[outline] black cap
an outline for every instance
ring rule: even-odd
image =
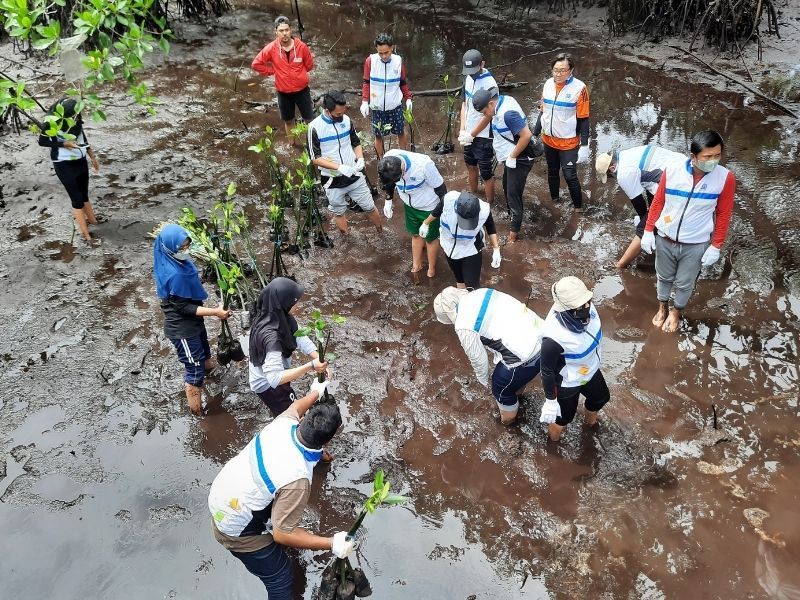
[[[474,109],[479,112],[485,109],[489,102],[494,99],[499,97],[499,91],[497,87],[493,87],[489,89],[482,89],[475,92],[472,99]]]
[[[481,53],[476,49],[470,49],[463,54],[463,65],[462,74],[467,75],[472,75],[481,71],[481,63],[483,59]]]
[[[398,156],[384,156],[378,163],[377,169],[380,179],[384,185],[395,183],[399,181],[402,175],[401,160]]]
[[[480,210],[480,201],[478,197],[471,193],[465,191],[460,194],[455,204],[455,209],[458,219],[458,227],[470,230],[475,229],[478,225]]]

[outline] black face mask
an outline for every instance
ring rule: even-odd
[[[331,115],[331,120],[336,123],[340,123],[343,122],[344,115],[337,117],[333,117],[335,116]]]
[[[586,306],[569,311],[574,318],[579,321],[585,325],[587,325],[590,319],[590,306]]]

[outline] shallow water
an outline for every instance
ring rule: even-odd
[[[359,87],[361,66],[375,32],[392,23],[413,89],[434,88],[443,71],[455,79],[462,50],[480,44],[492,66],[556,46],[573,52],[592,94],[593,152],[649,141],[680,150],[698,127],[717,127],[727,139],[727,164],[738,177],[737,206],[727,246],[730,260],[716,278],[701,280],[678,335],[653,332],[649,322],[656,307],[652,259],[622,273],[612,267],[633,233],[626,198],[580,170],[589,205],[585,218],[553,220],[532,202],[520,244],[505,247],[500,271],[484,266],[484,281],[547,313],[550,283],[569,273],[593,282],[604,327],[604,371],[614,394],[598,431],[583,429],[580,414],[558,447],[547,444],[537,416],[543,398],[537,379],[527,392],[519,425],[507,429],[498,424],[493,402],[473,380],[453,332],[432,319],[431,299],[451,278],[441,258],[436,279],[411,286],[407,236],[398,215],[381,237],[357,214],[352,237],[332,249],[286,260],[309,293],[305,305],[348,316],[334,340],[345,429],[333,442],[334,464],[316,469],[308,527],[326,533],[348,527],[377,467],[413,502],[369,516],[361,560],[378,598],[664,598],[797,597],[800,532],[798,525],[798,316],[800,312],[798,216],[792,191],[800,181],[797,140],[768,108],[742,106],[741,95],[693,84],[685,71],[651,69],[613,57],[598,40],[591,51],[573,30],[556,40],[551,26],[534,22],[526,35],[476,20],[462,1],[432,15],[426,2],[408,8],[301,2],[303,19],[319,64],[311,88]],[[182,28],[192,44],[179,45],[151,76],[163,104],[150,122],[129,121],[126,106],[111,106],[109,124],[90,127],[104,170],[92,183],[97,206],[112,219],[97,229],[104,242],[98,250],[71,246],[68,207],[44,154],[15,138],[0,140],[17,148],[4,190],[0,313],[6,334],[0,342],[0,554],[0,572],[8,597],[237,598],[264,594],[262,586],[211,538],[205,503],[209,484],[219,469],[269,418],[247,386],[246,371],[232,367],[208,389],[215,402],[204,419],[189,418],[183,405],[179,366],[164,334],[151,279],[148,231],[188,203],[202,211],[235,179],[269,261],[264,220],[266,174],[247,148],[277,116],[243,102],[273,99],[272,87],[251,76],[247,65],[271,31],[274,2],[226,14],[211,35],[191,24]],[[509,80],[531,82],[511,93],[528,109],[538,97],[549,63],[539,57],[508,66]],[[418,98],[414,104],[419,146],[430,147],[445,126],[441,98]],[[310,599],[327,557],[302,551],[295,560],[309,581],[296,596]],[[465,186],[461,156],[436,158],[451,190]],[[526,200],[547,194],[544,167],[538,163],[528,181]],[[507,234],[507,222],[498,211],[500,235]],[[293,154],[282,141],[278,149],[287,160]]]

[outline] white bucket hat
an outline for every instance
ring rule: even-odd
[[[606,183],[608,177],[607,173],[613,158],[611,153],[602,153],[598,155],[595,163],[595,167],[598,180],[602,183]]]
[[[451,324],[455,322],[457,313],[457,307],[460,300],[469,291],[451,286],[446,288],[436,296],[433,303],[434,313],[438,321],[445,324]]]
[[[594,295],[579,278],[572,276],[568,276],[561,279],[552,286],[551,290],[554,302],[554,309],[558,312],[562,312],[579,308],[591,300]]]

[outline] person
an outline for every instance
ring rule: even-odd
[[[457,288],[478,289],[482,263],[481,251],[485,244],[487,235],[493,248],[491,266],[498,269],[502,259],[493,218],[489,204],[469,192],[452,191],[445,194],[437,206],[425,220],[420,228],[420,236],[424,237],[427,228],[435,219],[439,219],[440,231],[440,244],[445,253],[446,259],[456,279]]]
[[[403,203],[406,229],[412,236],[412,273],[415,283],[419,283],[419,273],[422,269],[423,249],[427,250],[428,266],[427,276],[432,279],[435,275],[437,254],[439,247],[439,229],[438,220],[429,219],[431,213],[437,206],[447,191],[444,181],[432,159],[424,154],[392,149],[378,162],[378,173],[382,184],[388,196],[384,205],[384,216],[389,220],[393,215],[393,197],[395,188]]]
[[[532,137],[524,112],[516,100],[511,96],[499,94],[498,88],[477,90],[473,95],[472,103],[475,110],[491,120],[491,125],[493,149],[498,162],[504,164],[503,187],[511,217],[511,224],[508,242],[514,243],[518,240],[523,218],[523,193],[527,178],[533,163],[533,156],[530,144]]]
[[[262,290],[256,304],[249,339],[249,382],[251,390],[255,392],[275,417],[287,410],[296,397],[290,384],[309,372],[326,373],[328,363],[320,361],[316,346],[307,336],[294,337],[299,325],[293,315],[304,292],[303,287],[289,278],[276,277]],[[298,349],[313,360],[298,367],[291,367],[291,356]]]
[[[226,321],[232,312],[221,306],[215,308],[203,307],[203,301],[209,296],[202,285],[197,269],[190,259],[189,250],[191,239],[187,231],[178,225],[170,223],[163,227],[156,237],[153,247],[154,273],[157,295],[161,301],[161,308],[164,314],[164,335],[171,341],[177,352],[179,360],[185,367],[185,392],[189,408],[193,414],[200,415],[202,410],[202,390],[205,377],[216,365],[210,350],[204,317],[213,316]]]
[[[547,166],[549,192],[553,202],[558,202],[560,187],[560,172],[562,172],[568,187],[574,210],[578,213],[582,211],[582,192],[577,173],[577,164],[589,162],[589,134],[590,128],[589,117],[590,111],[589,94],[585,84],[573,76],[574,64],[570,54],[560,53],[552,62],[552,75],[544,84],[540,107],[540,111],[534,131],[535,136],[541,134]]]
[[[406,80],[405,66],[400,55],[394,53],[394,39],[389,33],[379,33],[374,40],[376,52],[365,59],[363,75],[361,113],[365,119],[372,110],[372,127],[375,138],[374,145],[379,160],[384,154],[383,138],[388,134],[398,135],[398,147],[408,150],[409,146],[408,135],[405,130],[403,100],[405,100],[405,109],[411,111],[413,107],[412,94]]]
[[[460,114],[460,131],[457,139],[464,149],[464,161],[467,167],[469,190],[476,195],[478,191],[478,175],[483,182],[487,202],[492,203],[494,199],[494,155],[489,124],[490,119],[477,112],[472,104],[473,94],[482,89],[498,88],[498,84],[492,75],[485,67],[485,62],[480,52],[476,49],[471,49],[464,53],[462,73],[465,77],[462,93],[462,102]]]
[[[541,411],[540,422],[548,423],[548,436],[553,441],[559,441],[564,428],[574,419],[580,395],[584,395],[586,412],[585,423],[592,427],[597,421],[597,413],[609,401],[610,393],[600,368],[602,335],[600,318],[592,302],[593,294],[580,279],[572,275],[561,279],[552,286],[551,291],[554,303],[544,322],[541,347],[541,363],[542,383],[546,400]]]
[[[53,136],[48,136],[43,130],[38,139],[39,146],[50,147],[50,155],[55,173],[63,185],[71,201],[73,217],[81,236],[90,245],[93,241],[88,225],[94,225],[104,220],[95,215],[92,204],[89,199],[89,172],[87,155],[95,172],[99,174],[99,163],[93,150],[89,144],[83,126],[83,119],[76,98],[63,98],[55,102],[49,109],[46,115],[59,117],[60,121],[58,127],[63,129]]]
[[[668,164],[661,178],[649,211],[641,244],[642,250],[649,254],[656,250],[657,297],[660,306],[652,321],[654,326],[666,332],[676,331],[702,267],[712,265],[719,260],[721,248],[725,241],[733,208],[736,183],[733,173],[719,165],[724,148],[724,140],[717,131],[705,130],[695,135],[691,141],[689,158],[679,164]],[[673,288],[675,295],[672,308],[668,307]]]
[[[489,388],[489,367],[487,349],[494,355],[496,364],[491,379],[491,391],[500,412],[501,423],[508,426],[515,421],[519,407],[517,395],[539,372],[541,339],[543,321],[528,307],[509,295],[490,288],[481,288],[473,291],[449,286],[436,296],[433,306],[435,315],[438,321],[445,324],[453,324],[462,347],[467,355],[479,384]]]
[[[353,542],[343,530],[330,537],[317,535],[299,526],[309,499],[314,466],[322,459],[322,446],[333,438],[343,421],[337,404],[328,402],[314,404],[323,394],[328,383],[314,380],[308,394],[292,403],[289,408],[262,429],[240,452],[224,465],[213,481],[208,494],[208,505],[212,518],[213,537],[265,585],[269,600],[292,600],[293,570],[284,547],[332,552],[337,558],[345,558],[353,551]]]
[[[291,131],[295,124],[295,117],[298,109],[305,122],[309,123],[314,117],[314,110],[309,87],[309,72],[314,68],[314,58],[308,46],[300,39],[293,37],[290,21],[286,16],[278,16],[274,22],[276,39],[265,46],[252,61],[252,69],[264,76],[275,75],[275,86],[277,93],[277,101],[281,119],[284,123],[286,134],[292,144],[297,143]]]
[[[615,178],[620,187],[627,196],[637,214],[635,221],[636,234],[621,258],[615,264],[615,268],[623,268],[630,264],[639,254],[641,249],[641,240],[647,218],[647,212],[665,167],[670,162],[682,163],[685,159],[684,155],[653,145],[644,145],[630,148],[620,151],[601,153],[597,158],[595,164],[596,174],[600,183],[606,183],[609,176]]]
[[[323,96],[323,112],[311,122],[308,132],[308,145],[312,162],[320,169],[321,179],[329,204],[328,209],[333,213],[336,226],[344,234],[348,234],[348,223],[345,213],[348,207],[347,196],[366,213],[378,233],[382,232],[382,222],[363,172],[365,164],[361,143],[354,125],[346,114],[346,99],[341,91],[330,91]]]

